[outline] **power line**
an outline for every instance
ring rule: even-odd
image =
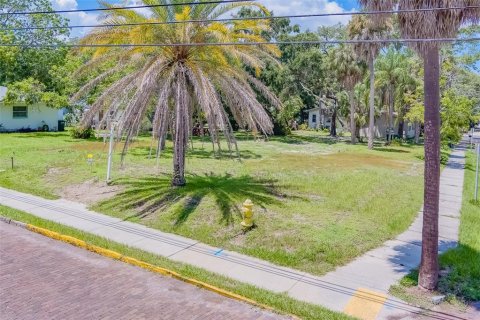
[[[139,9],[145,8],[166,7],[176,6],[195,5],[220,4],[227,3],[251,2],[255,0],[223,0],[221,1],[210,1],[194,2],[172,3],[166,4],[146,5],[142,5],[123,7],[99,8],[78,9],[66,10],[39,11],[13,12],[8,13],[6,12],[0,13],[0,16],[5,15],[22,15],[45,14],[72,13],[79,12],[85,12],[108,11],[122,10]]]
[[[200,43],[177,43],[143,44],[62,44],[58,45],[30,44],[26,45],[18,44],[0,44],[0,47],[21,47],[26,46],[36,48],[89,48],[124,48],[147,47],[191,47],[214,46],[245,46],[268,45],[309,45],[332,44],[349,44],[372,43],[405,43],[434,42],[450,43],[459,42],[467,42],[480,41],[480,37],[472,37],[470,38],[439,38],[417,39],[389,39],[367,40],[339,40],[317,41],[289,41],[267,42],[227,42],[221,43],[217,42],[211,43],[204,42]]]
[[[82,25],[60,26],[36,27],[25,27],[0,29],[3,31],[13,31],[36,30],[59,29],[91,28],[104,27],[144,26],[166,25],[173,24],[200,23],[219,22],[223,22],[253,20],[287,19],[323,17],[336,16],[372,15],[381,14],[393,14],[404,13],[423,12],[436,11],[453,10],[476,9],[480,8],[480,6],[467,6],[465,7],[450,7],[434,8],[412,9],[393,10],[385,11],[374,11],[352,12],[324,13],[308,14],[290,15],[255,17],[237,17],[213,19],[200,19],[177,21],[151,22],[124,23],[118,24],[104,24]]]

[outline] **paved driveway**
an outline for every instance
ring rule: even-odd
[[[171,278],[165,277],[116,261],[106,258],[70,245],[41,236],[19,227],[0,222],[0,320],[15,319],[152,319],[278,319],[282,317],[224,297]]]

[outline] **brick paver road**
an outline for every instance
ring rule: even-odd
[[[277,315],[196,287],[177,280],[162,276],[116,261],[106,258],[70,245],[41,236],[19,227],[0,222],[0,319],[116,319],[276,319],[284,318]]]

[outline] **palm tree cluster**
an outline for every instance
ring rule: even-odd
[[[185,184],[185,155],[189,138],[196,121],[207,123],[211,139],[220,149],[219,134],[225,135],[229,149],[237,147],[229,119],[229,114],[224,106],[228,106],[230,113],[241,127],[266,134],[272,133],[273,125],[269,115],[257,98],[261,94],[273,106],[278,108],[282,105],[273,93],[246,68],[259,72],[267,61],[275,62],[279,52],[275,45],[252,46],[241,45],[245,42],[264,42],[263,34],[270,30],[270,20],[248,20],[225,22],[181,23],[188,20],[211,20],[243,7],[253,6],[269,14],[264,6],[254,3],[202,4],[203,0],[195,0],[194,4],[169,6],[151,7],[141,12],[133,10],[110,10],[101,21],[107,26],[96,28],[81,40],[82,44],[168,44],[181,45],[118,48],[114,47],[103,47],[92,50],[91,59],[81,69],[82,73],[113,60],[118,62],[115,67],[109,69],[87,83],[72,97],[71,101],[78,101],[87,95],[91,89],[112,75],[118,75],[118,79],[101,93],[82,120],[84,125],[89,125],[98,111],[105,111],[101,124],[111,117],[118,117],[118,134],[126,136],[124,153],[131,139],[138,134],[142,122],[148,111],[153,110],[153,136],[158,139],[160,146],[168,131],[174,136],[174,159],[172,185],[181,186]],[[141,4],[181,4],[178,0],[161,1],[143,0]],[[149,23],[151,25],[128,26],[112,28],[108,24]],[[205,43],[238,43],[238,45],[197,45]],[[104,7],[112,9],[113,5],[102,3]],[[173,24],[152,24],[150,23],[178,22]]]

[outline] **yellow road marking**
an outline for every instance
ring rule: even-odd
[[[369,290],[364,288],[359,288],[355,293],[346,306],[344,312],[349,315],[365,320],[375,320],[382,308],[384,303],[387,299],[387,295]]]

